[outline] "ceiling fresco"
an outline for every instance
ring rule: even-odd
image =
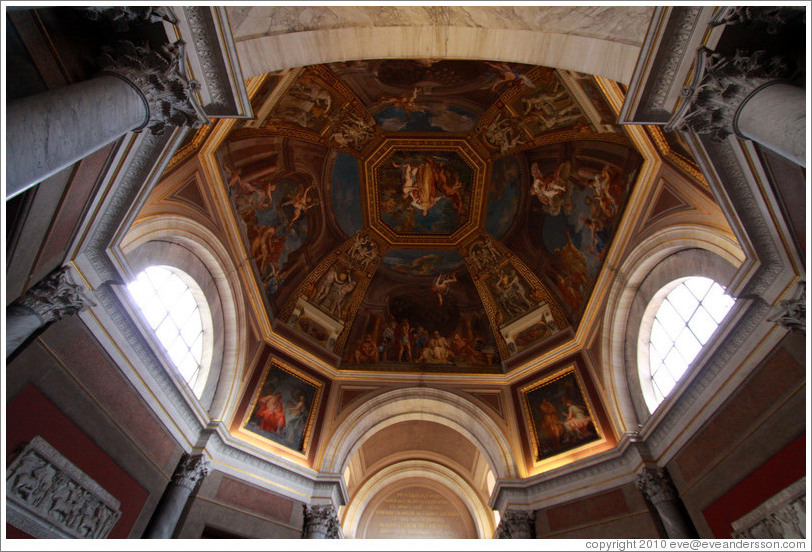
[[[501,373],[510,369],[509,359],[526,350],[539,350],[573,333],[580,322],[643,161],[621,128],[608,123],[613,114],[593,77],[541,67],[483,61],[425,60],[360,61],[307,67],[265,77],[252,101],[257,119],[235,126],[215,154],[258,282],[266,297],[273,325],[291,329],[307,347],[323,351],[341,369],[355,370]]]

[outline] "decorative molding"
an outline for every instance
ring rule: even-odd
[[[195,80],[189,78],[186,68],[186,44],[181,39],[173,44],[164,44],[160,52],[156,52],[148,47],[138,46],[129,41],[119,41],[114,48],[106,48],[102,56],[103,74],[109,74],[117,77],[132,85],[140,94],[148,110],[148,119],[136,131],[149,127],[152,134],[163,134],[167,127],[178,126],[198,128],[209,121],[198,101],[196,93],[200,90],[200,84]]]
[[[695,32],[702,7],[674,7],[669,15],[668,27],[661,41],[657,58],[655,62],[656,70],[651,71],[656,77],[650,93],[650,109],[666,110],[665,101],[669,92],[674,86],[675,78],[687,52],[687,48],[691,38]]]
[[[764,502],[746,515],[730,524],[734,530],[731,535],[734,538],[745,539],[806,539],[806,477],[803,477]]]
[[[15,300],[13,304],[27,308],[38,316],[44,325],[61,319],[66,316],[75,314],[95,304],[88,296],[83,286],[74,284],[70,276],[70,270],[68,266],[63,266],[53,271],[28,290],[24,295]]]
[[[36,436],[22,448],[6,470],[6,494],[7,522],[36,538],[106,538],[121,515],[120,502],[50,445],[42,437]]]
[[[167,34],[171,36],[179,36],[187,42],[189,57],[189,69],[200,84],[200,97],[204,112],[211,118],[225,117],[248,118],[252,116],[252,110],[241,68],[236,46],[230,27],[225,6],[201,6],[174,6],[178,21],[173,28],[167,28]]]
[[[522,511],[510,509],[502,513],[499,524],[494,534],[494,539],[530,539],[535,538],[535,512],[531,511]]]
[[[112,180],[102,187],[98,197],[105,197],[102,192],[110,192],[105,204],[93,220],[91,231],[86,232],[87,242],[81,246],[80,254],[84,253],[100,281],[105,282],[111,281],[116,282],[121,281],[119,272],[111,261],[108,248],[115,238],[116,233],[123,224],[128,224],[138,211],[140,204],[153,187],[163,166],[155,167],[168,146],[172,150],[170,134],[156,135],[149,133],[141,133],[132,145],[132,149],[125,153],[126,157],[118,167],[111,167],[110,174]],[[123,175],[116,179],[117,174]]]

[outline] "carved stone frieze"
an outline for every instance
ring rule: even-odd
[[[7,468],[6,483],[7,520],[10,524],[38,538],[106,538],[121,515],[120,502],[62,455],[38,435],[22,448]]]
[[[806,539],[806,480],[805,476],[766,501],[749,513],[731,524],[734,530],[732,534],[732,538],[761,539]]]
[[[70,278],[69,269],[66,265],[55,270],[31,288],[21,297],[17,299],[14,303],[29,309],[37,315],[45,324],[59,320],[65,316],[75,314],[95,304],[86,294],[84,287],[73,283]]]
[[[677,492],[667,472],[660,468],[644,468],[642,472],[638,475],[635,484],[648,501],[655,505],[665,502],[669,502],[678,498]]]
[[[702,47],[698,52],[695,68],[696,72],[692,83],[682,90],[683,103],[665,127],[666,132],[677,129],[683,131],[691,130],[699,134],[709,134],[715,141],[722,141],[734,132],[734,121],[737,111],[748,96],[763,85],[789,76],[787,66],[780,57],[768,56],[767,51],[757,51],[749,54],[739,50],[732,56],[725,56]]]
[[[202,68],[211,102],[205,106],[206,111],[214,116],[220,116],[235,109],[235,102],[230,92],[231,84],[226,77],[227,73],[216,31],[216,25],[212,15],[212,8],[208,6],[187,6],[182,9],[192,33],[196,57]]]
[[[500,522],[494,534],[494,539],[528,539],[535,538],[535,513],[531,511],[507,510],[501,514]]]
[[[168,126],[183,126],[198,128],[209,121],[198,101],[196,94],[200,87],[198,82],[189,78],[186,70],[185,47],[184,41],[178,41],[173,44],[165,44],[159,53],[145,46],[138,46],[128,41],[119,41],[114,49],[108,48],[101,59],[105,67],[103,73],[113,75],[131,84],[141,95],[148,110],[148,118],[138,130],[149,127],[153,134],[162,134]]]
[[[340,538],[339,529],[339,524],[335,508],[331,505],[312,506],[304,505],[304,519],[303,538],[312,539],[336,539]]]

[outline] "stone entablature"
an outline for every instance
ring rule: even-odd
[[[22,448],[7,469],[6,493],[7,523],[37,538],[106,538],[121,515],[120,502],[43,439],[37,436]]]

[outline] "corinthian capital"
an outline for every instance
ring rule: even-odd
[[[102,60],[105,65],[104,73],[116,76],[131,84],[140,94],[148,110],[148,116],[138,131],[148,126],[153,134],[162,134],[166,126],[185,126],[196,128],[209,122],[198,101],[196,93],[200,88],[198,81],[189,79],[186,69],[185,58],[185,43],[181,41],[164,45],[159,53],[146,46],[137,46],[128,41],[120,41],[115,49],[106,51]]]
[[[13,303],[26,307],[38,315],[44,324],[59,320],[65,316],[74,314],[83,310],[89,306],[96,305],[84,293],[84,287],[73,283],[70,278],[68,267],[60,267],[51,273],[31,288]]]
[[[531,511],[507,510],[501,514],[500,522],[493,537],[497,539],[525,539],[534,538],[535,518],[535,513]]]
[[[196,456],[184,455],[173,475],[172,480],[173,485],[187,488],[194,491],[195,486],[207,476],[210,470],[207,460],[202,456]]]
[[[669,476],[665,470],[658,468],[654,469],[650,468],[645,468],[637,477],[636,485],[649,502],[655,505],[663,502],[675,500],[678,496],[677,492]]]
[[[710,134],[714,140],[720,141],[725,139],[734,132],[734,121],[739,108],[747,97],[759,88],[767,84],[788,77],[787,65],[779,57],[769,57],[765,51],[758,51],[748,55],[738,50],[734,56],[725,56],[702,47],[698,52],[694,77],[691,84],[682,90],[683,103],[665,127],[666,132],[672,130],[693,131],[698,134]]]
[[[335,539],[339,538],[338,528],[339,524],[335,508],[331,505],[312,506],[304,505],[304,537],[311,539]]]

